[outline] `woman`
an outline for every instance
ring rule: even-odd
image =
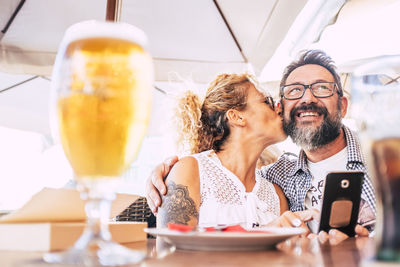
[[[256,226],[275,225],[291,225],[300,226],[301,222],[294,213],[288,212],[279,217],[283,213],[288,210],[288,203],[281,189],[258,176],[256,172],[256,163],[262,152],[267,146],[284,140],[286,136],[282,129],[282,120],[279,114],[279,110],[275,109],[273,99],[259,91],[253,77],[247,74],[221,74],[213,81],[208,89],[203,103],[195,94],[189,92],[181,99],[177,116],[179,120],[181,139],[184,145],[189,145],[192,155],[181,159],[173,168],[167,178],[167,194],[163,199],[157,218],[157,227],[165,227],[169,223],[176,223],[204,227],[231,224],[241,224],[249,228]]]

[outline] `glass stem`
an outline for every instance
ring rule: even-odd
[[[81,184],[80,190],[81,192],[81,197],[85,202],[85,212],[87,217],[86,226],[83,234],[76,244],[76,247],[82,248],[89,247],[98,247],[101,242],[106,242],[111,240],[111,235],[108,226],[112,200],[115,198],[115,194],[101,183],[92,182],[89,184]]]
[[[92,234],[94,238],[98,239],[107,240],[107,241],[111,240],[111,235],[108,228],[108,223],[111,206],[111,201],[102,199],[87,199],[85,206],[85,211],[87,215],[87,228]]]

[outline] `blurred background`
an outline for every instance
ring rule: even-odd
[[[400,0],[246,0],[120,0],[119,12],[120,20],[134,25],[145,31],[149,40],[147,47],[154,59],[155,75],[152,116],[148,132],[137,159],[125,173],[119,192],[144,195],[144,182],[152,168],[168,156],[176,154],[172,124],[174,100],[185,90],[191,89],[201,95],[205,92],[208,83],[218,74],[224,72],[250,72],[257,76],[265,89],[277,98],[279,81],[284,67],[304,49],[316,48],[324,50],[336,61],[347,94],[351,94],[350,79],[354,68],[379,56],[400,54],[400,37],[398,33],[400,22]],[[0,210],[10,210],[18,208],[43,187],[61,187],[68,184],[73,174],[58,142],[51,134],[48,106],[50,94],[51,72],[58,46],[66,29],[76,22],[90,19],[105,20],[107,0],[1,0],[0,7]],[[298,148],[288,140],[276,146],[273,151],[298,153]],[[350,127],[355,126],[350,116],[344,122]]]

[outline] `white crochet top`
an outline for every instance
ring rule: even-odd
[[[266,225],[280,215],[280,205],[279,198],[272,183],[261,177],[256,173],[256,182],[252,192],[246,192],[245,187],[237,176],[223,166],[213,150],[209,150],[191,156],[197,159],[199,168],[201,201],[200,205],[198,226],[205,227],[230,224],[241,224],[248,228]]]

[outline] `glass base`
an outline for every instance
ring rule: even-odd
[[[135,251],[113,242],[107,241],[99,241],[96,245],[88,247],[84,249],[78,249],[74,247],[66,251],[43,254],[43,260],[49,263],[56,263],[89,266],[114,266],[132,264],[136,264],[140,262],[145,258],[145,254],[139,251]]]

